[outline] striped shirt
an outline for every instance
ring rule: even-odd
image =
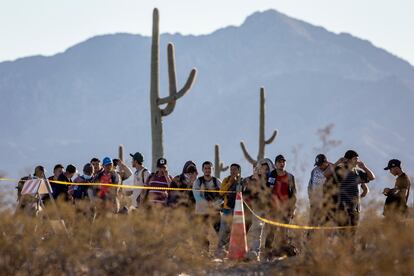
[[[166,205],[167,203],[168,196],[168,192],[167,191],[159,190],[149,190],[148,193],[148,202],[151,203]],[[163,187],[168,188],[169,184],[167,180],[164,175],[160,176],[156,174],[151,174],[148,180],[147,181],[146,186],[155,187]],[[171,176],[170,179],[172,179]]]
[[[361,169],[356,168],[347,172],[341,182],[339,188],[339,205],[346,209],[351,209],[359,212],[360,208],[359,203],[360,203],[359,184],[368,183],[369,181],[367,173]]]

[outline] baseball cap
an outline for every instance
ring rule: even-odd
[[[397,159],[392,159],[388,162],[388,166],[384,168],[384,170],[388,170],[395,167],[399,167],[400,169],[401,165],[401,161]]]
[[[162,167],[167,165],[167,160],[164,158],[159,158],[157,161],[157,162],[156,166],[158,167]]]
[[[135,160],[142,163],[144,160],[144,158],[142,154],[138,152],[134,153],[136,154],[131,154],[130,152],[130,156],[134,159],[132,160]]]
[[[318,154],[315,159],[315,163],[314,166],[319,166],[323,164],[325,162],[327,162],[327,159],[325,155],[323,154]]]
[[[357,157],[359,156],[357,152],[353,150],[349,150],[344,154],[344,158],[349,159],[353,159],[351,158]]]
[[[104,165],[102,166],[110,165],[108,164],[113,164],[112,159],[108,157],[105,157],[103,160],[102,164]]]
[[[284,156],[280,154],[281,155],[277,155],[275,159],[275,163],[282,160],[285,161],[286,161],[286,160]]]

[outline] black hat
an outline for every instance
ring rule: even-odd
[[[348,160],[359,156],[357,152],[353,150],[349,150],[345,153],[344,158],[348,159]]]
[[[159,158],[157,161],[156,167],[157,166],[159,168],[167,165],[167,160],[164,158]]]
[[[286,160],[284,156],[280,154],[281,155],[277,155],[275,159],[275,163],[282,160],[285,161],[286,161]]]
[[[138,152],[134,153],[136,154],[131,154],[130,152],[130,156],[134,159],[132,160],[135,160],[142,163],[144,160],[144,158],[142,154]]]
[[[384,168],[384,170],[388,170],[392,168],[397,167],[401,168],[401,161],[396,159],[392,159],[388,162],[388,166]]]
[[[323,154],[318,154],[315,159],[315,162],[314,166],[319,166],[328,161],[327,160],[327,159],[325,155]]]

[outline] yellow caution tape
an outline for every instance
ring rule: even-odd
[[[47,180],[51,183],[53,183],[63,185],[84,186],[99,186],[116,187],[130,189],[156,190],[171,191],[193,191],[202,192],[223,193],[237,193],[234,191],[209,190],[203,189],[194,190],[191,188],[179,188],[165,187],[143,186],[128,185],[118,184],[96,183],[78,183],[59,181],[51,180]],[[21,181],[19,180],[7,178],[0,178],[0,181],[17,182]],[[27,181],[25,180],[20,180],[23,181]]]
[[[357,227],[355,226],[302,226],[298,225],[281,223],[282,222],[273,221],[266,219],[256,214],[248,204],[243,200],[243,201],[245,205],[254,216],[260,220],[268,224],[284,228],[294,229],[309,230],[331,230],[350,229]]]
[[[19,182],[19,181],[15,179],[5,178],[0,178],[0,181],[15,182]],[[25,181],[27,180],[22,180]]]

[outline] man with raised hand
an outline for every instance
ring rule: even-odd
[[[336,164],[335,172],[339,180],[340,185],[339,186],[338,213],[338,222],[339,226],[357,226],[359,222],[360,206],[360,198],[367,196],[368,190],[367,183],[375,179],[374,173],[360,160],[357,152],[353,150],[348,150],[344,155]],[[360,195],[359,187],[361,185],[362,192]],[[354,235],[356,233],[354,230],[350,232]]]

